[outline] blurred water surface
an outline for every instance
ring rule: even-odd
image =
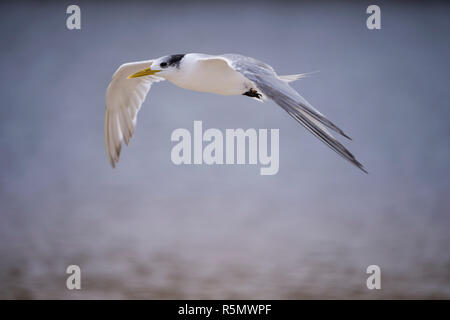
[[[365,26],[365,4],[320,2],[316,4],[232,2],[218,6],[209,3],[79,2],[82,12],[82,31],[67,31],[65,3],[1,3],[0,8],[1,59],[0,162],[0,298],[288,298],[450,298],[449,214],[450,210],[449,147],[449,32],[448,5],[382,4],[382,30],[370,32]],[[139,115],[137,132],[116,169],[110,169],[103,145],[104,93],[114,70],[122,63],[182,52],[241,53],[268,62],[282,74],[321,71],[294,85],[310,102],[353,137],[353,142],[344,142],[366,166],[371,174],[365,175],[340,158],[304,130],[274,103],[261,104],[245,97],[225,97],[188,91],[163,82],[154,86]],[[193,120],[202,120],[205,128],[280,128],[280,172],[274,176],[260,176],[258,166],[174,166],[170,160],[172,130],[180,127],[192,130]],[[65,267],[75,263],[82,268],[82,291],[73,292],[65,289]],[[371,291],[366,288],[366,266],[377,263],[382,269],[382,290]]]

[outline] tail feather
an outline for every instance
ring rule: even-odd
[[[312,74],[315,73],[319,72],[317,71],[313,72],[305,73],[300,74],[286,75],[279,76],[279,78],[288,83],[291,82],[307,77]]]

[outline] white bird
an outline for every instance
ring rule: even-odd
[[[350,139],[345,133],[313,107],[288,84],[303,77],[307,74],[279,76],[272,67],[256,59],[236,54],[211,55],[195,53],[170,55],[150,60],[127,63],[120,66],[113,76],[106,93],[105,136],[106,153],[113,168],[118,161],[123,141],[128,145],[136,126],[137,114],[152,84],[160,81],[167,80],[179,87],[196,91],[207,92],[223,95],[245,95],[260,101],[271,99],[280,106],[291,116],[337,153],[367,173],[362,164],[339,142],[332,135],[327,129],[328,128]]]

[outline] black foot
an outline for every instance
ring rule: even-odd
[[[242,94],[253,98],[261,99],[262,95],[255,90],[256,89],[253,89],[253,88],[248,91]]]

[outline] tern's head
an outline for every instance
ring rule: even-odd
[[[179,71],[182,60],[185,54],[173,54],[175,55],[170,55],[154,59],[150,67],[146,69],[142,70],[131,75],[127,78],[133,78],[156,74],[159,76],[164,78],[169,77]]]

